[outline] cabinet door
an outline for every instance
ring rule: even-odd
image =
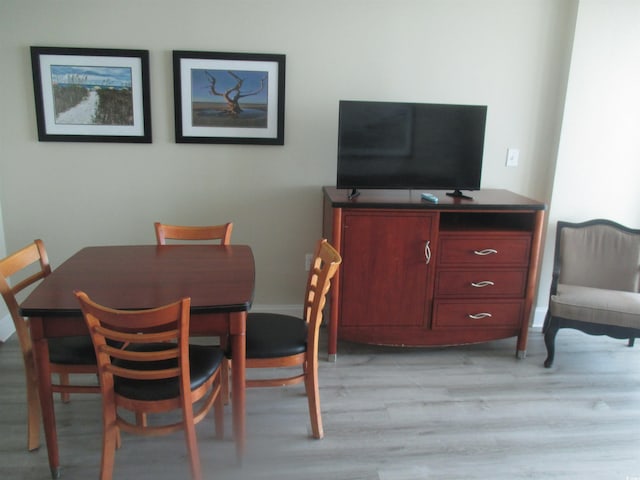
[[[424,213],[365,211],[344,213],[343,222],[343,261],[341,283],[340,325],[347,327],[370,326],[411,326],[428,325],[431,300],[431,255],[437,234],[434,228],[437,213]]]

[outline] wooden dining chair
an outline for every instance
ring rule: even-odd
[[[12,318],[22,353],[26,377],[28,450],[32,451],[40,447],[40,422],[41,418],[38,389],[38,381],[28,319],[21,316],[16,296],[26,288],[40,281],[52,272],[44,244],[40,239],[0,260],[0,291]],[[52,391],[60,393],[64,402],[69,402],[69,393],[101,393],[96,381],[95,385],[70,383],[70,374],[88,374],[97,375],[97,368],[94,350],[89,336],[56,338],[48,340],[50,366],[51,372],[59,376],[59,383],[52,383]]]
[[[233,223],[229,222],[225,224],[208,226],[188,226],[164,224],[156,221],[154,224],[157,242],[158,245],[166,245],[166,240],[189,241],[219,241],[221,245],[226,245],[230,244],[233,227]],[[223,393],[224,403],[228,405],[229,399],[229,386],[228,382],[229,374],[229,362],[224,362],[222,376],[223,380]],[[228,341],[227,336],[220,336],[219,340],[221,348],[226,348]]]
[[[216,435],[220,440],[224,434],[223,406],[221,392],[221,364],[224,357],[222,350],[214,346],[189,345],[190,298],[184,298],[174,303],[156,308],[143,310],[116,310],[95,303],[83,292],[76,292],[95,349],[103,401],[103,441],[100,480],[110,480],[113,475],[116,448],[120,446],[120,431],[147,436],[165,435],[181,429],[185,432],[187,450],[193,478],[198,480],[202,478],[195,428],[195,424],[203,420],[213,405],[215,413]],[[148,416],[179,410],[181,414],[180,421],[164,416],[151,423]],[[123,411],[133,412],[130,420]],[[120,348],[110,345],[119,341]]]
[[[157,242],[158,245],[165,245],[167,239],[174,240],[193,240],[198,241],[215,240],[219,240],[221,245],[226,245],[230,244],[233,225],[231,222],[225,224],[209,226],[184,226],[164,224],[156,221],[154,224]]]
[[[289,385],[304,382],[307,397],[313,438],[321,439],[324,435],[321,415],[318,376],[318,349],[319,331],[323,316],[323,310],[332,279],[342,260],[339,253],[323,238],[317,244],[308,277],[302,318],[274,313],[248,313],[246,329],[246,368],[275,368],[300,366],[303,370],[295,375],[278,375],[274,377],[246,380],[246,387],[272,387]]]

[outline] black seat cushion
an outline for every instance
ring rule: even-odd
[[[97,365],[94,347],[92,343],[91,336],[86,336],[76,336],[52,338],[48,340],[49,352],[49,358],[51,363],[71,365]],[[122,343],[107,340],[108,344],[113,346],[120,347]]]
[[[152,401],[174,398],[180,396],[180,389],[178,377],[158,380],[135,380],[114,376],[114,389],[116,393],[131,399]],[[190,345],[189,351],[191,390],[199,387],[217,371],[223,358],[223,352],[216,346]],[[145,363],[114,359],[113,364],[117,366],[148,370],[176,367],[176,359]],[[134,345],[127,348],[137,351],[159,351],[169,348],[173,348],[173,344],[159,343],[157,344]]]
[[[286,315],[267,313],[252,313],[247,316],[246,347],[246,358],[269,358],[289,356],[305,352],[307,345],[307,323],[299,318]]]
[[[48,340],[49,352],[49,358],[51,363],[74,365],[96,365],[95,351],[90,337],[88,336],[80,336],[53,338]]]

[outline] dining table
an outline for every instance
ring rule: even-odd
[[[255,284],[255,265],[251,248],[246,245],[145,245],[91,246],[81,249],[66,260],[39,284],[20,305],[22,315],[29,318],[30,328],[37,368],[40,399],[48,456],[52,477],[60,478],[60,465],[50,367],[48,359],[48,338],[89,334],[73,291],[84,291],[95,302],[117,309],[134,310],[152,308],[171,303],[183,297],[191,297],[190,336],[220,336],[228,339],[232,352],[231,367],[233,431],[237,457],[240,462],[245,450],[245,391],[246,315],[252,304]]]

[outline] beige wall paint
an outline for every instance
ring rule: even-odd
[[[4,302],[0,302],[0,342],[5,341],[14,331],[13,323],[11,319],[7,308]],[[2,212],[2,208],[0,203],[0,258],[5,257],[7,253],[5,243],[5,237],[3,227]],[[2,145],[0,142],[0,148]]]
[[[552,269],[556,221],[563,220],[578,222],[596,218],[607,218],[634,228],[640,228],[640,193],[638,180],[640,175],[640,57],[637,52],[640,47],[640,3],[636,0],[581,0],[579,7],[556,170],[553,182],[553,193],[549,213],[549,226],[539,292],[539,306],[541,313],[546,309]]]
[[[300,303],[305,276],[304,257],[321,233],[321,185],[335,184],[337,109],[339,99],[362,99],[485,104],[489,106],[482,185],[486,188],[505,188],[547,202],[551,194],[551,173],[554,169],[575,15],[575,0],[397,0],[393,2],[374,0],[256,0],[234,1],[112,0],[108,2],[83,0],[3,0],[0,4],[0,112],[0,200],[2,204],[7,250],[14,250],[37,237],[45,240],[54,267],[84,245],[153,243],[153,221],[200,224],[235,221],[233,242],[250,244],[255,251],[257,271],[256,305],[291,305]],[[137,48],[150,50],[153,143],[148,145],[37,142],[29,49],[31,45],[83,47]],[[283,53],[287,56],[285,146],[183,145],[174,144],[171,50]],[[510,169],[504,166],[507,146],[521,148],[520,167]]]

